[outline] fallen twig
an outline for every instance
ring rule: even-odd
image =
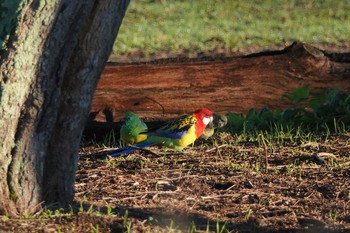
[[[217,145],[214,147],[205,151],[206,153],[211,152],[216,150],[216,151],[221,148],[226,147],[232,147],[234,146],[230,146],[226,144],[221,144],[223,145],[217,146]]]

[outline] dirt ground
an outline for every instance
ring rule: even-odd
[[[180,153],[153,148],[154,155],[141,151],[125,157],[113,158],[94,154],[102,149],[88,146],[81,148],[79,164],[76,180],[76,204],[69,210],[58,213],[50,213],[46,211],[38,216],[14,220],[0,219],[0,232],[350,232],[350,190],[349,186],[350,174],[350,135],[337,135],[315,142],[286,143],[281,147],[277,143],[262,145],[252,142],[229,144],[233,137],[225,132],[208,141],[201,141]]]
[[[167,231],[171,229],[187,232],[192,226],[199,231],[206,231],[208,226],[212,232],[218,232],[217,227],[227,232],[317,232],[341,232],[350,231],[350,191],[349,187],[350,175],[349,167],[350,163],[350,135],[333,137],[330,143],[318,142],[284,146],[260,146],[256,143],[245,143],[238,145],[229,145],[224,143],[231,135],[220,136],[220,140],[214,139],[209,142],[199,142],[196,147],[190,148],[179,154],[154,149],[158,156],[142,152],[123,158],[99,158],[89,155],[89,149],[85,148],[81,156],[79,170],[77,174],[77,201],[86,201],[97,206],[109,206],[122,217],[128,209],[127,222],[131,223],[132,232],[144,232]],[[266,154],[268,162],[267,171],[266,166]]]

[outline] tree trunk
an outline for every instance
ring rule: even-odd
[[[129,1],[111,0],[87,0],[83,1],[73,0],[48,1],[34,0],[27,1],[19,0],[6,0],[1,6],[1,28],[7,28],[7,31],[0,31],[1,35],[0,40],[3,44],[0,60],[1,83],[0,90],[0,187],[1,191],[0,200],[0,213],[6,213],[10,215],[17,215],[21,213],[32,213],[38,210],[43,202],[48,205],[65,205],[71,202],[74,196],[74,181],[77,164],[78,150],[83,127],[87,118],[93,94],[100,74],[109,55]]]

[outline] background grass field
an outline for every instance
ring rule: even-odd
[[[343,1],[321,0],[316,1],[308,0],[292,0],[288,1],[274,0],[252,0],[248,1],[226,0],[195,0],[191,1],[149,0],[131,1],[113,49],[114,54],[126,55],[141,52],[146,55],[162,52],[195,53],[209,51],[217,51],[234,52],[254,46],[261,48],[280,48],[296,40],[319,45],[331,45],[338,46],[348,42],[350,33],[350,1]]]

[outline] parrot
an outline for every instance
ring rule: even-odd
[[[213,121],[210,122],[205,129],[201,137],[202,138],[203,138],[206,140],[210,138],[214,133],[215,129],[221,128],[227,125],[227,119],[226,115],[213,113]]]
[[[114,150],[110,150],[105,153],[109,154],[112,157],[116,157],[125,154],[130,154],[134,152],[139,148],[144,148],[152,146],[162,146],[167,148],[171,148],[179,151],[191,144],[202,135],[203,132],[207,125],[213,120],[212,113],[209,109],[204,108],[196,110],[193,114],[187,114],[179,117],[152,131],[151,130],[147,132],[140,134],[147,134],[147,139],[138,143],[128,146]]]
[[[222,127],[226,126],[228,120],[226,115],[222,114],[213,114],[213,121],[212,121],[215,128],[222,128]]]
[[[138,143],[147,139],[147,134],[144,133],[148,130],[147,126],[135,113],[129,112],[127,113],[126,113],[122,120],[123,123],[120,129],[120,136],[121,140],[128,144],[133,144]]]
[[[215,129],[213,122],[210,122],[205,129],[202,134],[201,137],[202,138],[206,140],[213,136]]]

